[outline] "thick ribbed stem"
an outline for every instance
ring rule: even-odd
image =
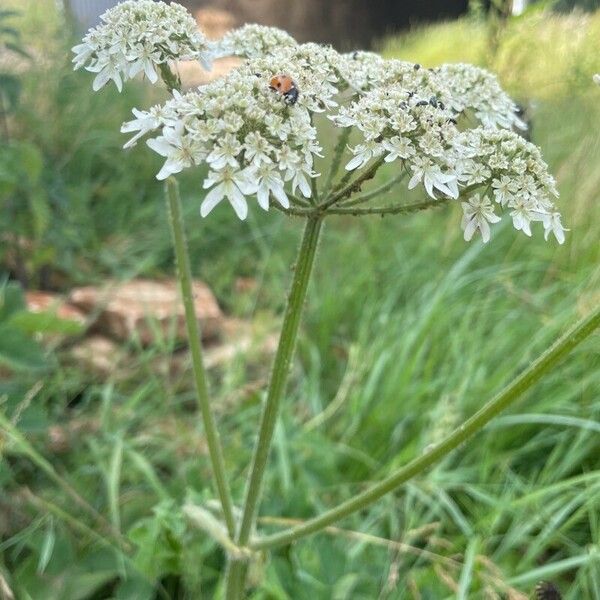
[[[175,179],[169,178],[166,182],[166,196],[169,216],[177,264],[177,275],[179,280],[185,312],[185,317],[188,339],[191,355],[198,403],[202,416],[207,443],[218,494],[221,502],[224,517],[229,535],[233,538],[235,531],[235,522],[231,497],[225,473],[223,454],[214,416],[210,406],[206,374],[203,363],[200,330],[195,310],[192,287],[192,279],[182,216],[178,185]]]
[[[241,524],[236,540],[238,546],[243,548],[247,545],[255,523],[262,484],[280,404],[285,389],[298,331],[303,307],[315,257],[322,222],[321,218],[308,218],[297,258],[294,276],[284,316],[280,338],[274,362],[266,401],[262,413],[259,432],[254,452],[253,459],[246,491]],[[226,599],[236,600],[242,597],[245,583],[246,565],[243,561],[232,559],[228,569]]]

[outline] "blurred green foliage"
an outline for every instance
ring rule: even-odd
[[[534,137],[558,179],[565,225],[571,230],[563,247],[501,228],[488,246],[462,242],[459,207],[398,219],[329,220],[321,245],[298,352],[267,479],[262,515],[304,518],[349,496],[435,443],[517,373],[565,327],[600,301],[599,203],[600,177],[600,90],[590,82],[600,55],[600,16],[533,14],[509,22],[492,57],[488,51],[486,24],[470,19],[429,27],[383,42],[383,53],[428,65],[460,60],[483,64],[498,72],[502,84],[525,105]],[[84,369],[59,345],[50,360],[31,332],[59,326],[33,322],[24,312],[20,289],[12,282],[2,288],[1,344],[21,335],[19,350],[28,354],[20,365],[4,360],[0,415],[0,574],[17,598],[48,600],[218,597],[224,560],[221,550],[201,532],[192,529],[179,509],[186,498],[201,504],[214,496],[188,368],[172,373],[166,366],[180,357],[169,339],[142,349],[134,339],[123,347],[134,356],[125,376],[99,376]],[[555,580],[568,600],[597,599],[600,586],[600,457],[597,452],[600,414],[600,352],[596,335],[511,411],[425,476],[334,530],[276,551],[255,565],[256,599],[487,598],[529,593],[538,579]],[[89,74],[71,72],[68,51],[72,38],[51,0],[23,2],[19,25],[31,61],[19,75],[23,91],[0,154],[0,226],[10,242],[2,245],[3,262],[15,277],[15,243],[23,255],[21,279],[30,285],[61,289],[106,278],[172,274],[174,266],[155,158],[142,146],[124,154],[119,128],[133,106],[147,106],[159,99],[141,84],[120,95],[110,88],[93,95]],[[231,315],[273,324],[283,305],[300,222],[254,211],[243,224],[225,207],[200,220],[201,175],[181,178],[194,272],[215,288],[221,304]],[[241,497],[268,366],[235,359],[209,373],[236,499]],[[126,552],[72,495],[74,490],[132,544]],[[257,286],[249,292],[234,291],[236,276],[254,277]],[[265,531],[278,527],[262,520]]]

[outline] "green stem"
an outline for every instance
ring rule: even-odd
[[[407,214],[446,205],[451,199],[447,198],[441,198],[439,199],[431,199],[415,203],[363,208],[343,205],[336,207],[331,207],[322,213],[320,207],[316,207],[311,209],[297,208],[291,207],[286,209],[273,204],[275,208],[289,215],[309,217],[321,215],[323,218],[331,215],[345,215],[360,216],[377,215],[384,216],[390,214]]]
[[[240,528],[236,540],[238,546],[242,548],[247,545],[255,523],[261,489],[281,399],[285,389],[300,322],[303,307],[315,257],[322,221],[320,217],[314,217],[307,220],[301,244],[298,253],[297,262],[284,316],[281,333],[274,362],[266,401],[263,410],[249,478],[247,486]],[[246,567],[243,561],[232,559],[228,569],[226,599],[233,600],[241,597],[244,587]]]
[[[358,192],[364,183],[374,177],[378,169],[384,162],[384,158],[382,156],[373,162],[369,168],[364,170],[356,179],[343,187],[338,191],[331,193],[323,203],[319,205],[320,210],[324,210],[336,203]]]
[[[170,68],[168,63],[161,63],[159,66],[159,71],[162,79],[170,93],[172,94],[174,90],[181,91],[181,81],[178,74],[174,73]]]
[[[228,532],[232,539],[235,532],[235,522],[231,497],[225,473],[223,454],[214,416],[210,406],[207,382],[202,355],[200,329],[195,310],[192,287],[192,278],[184,230],[178,186],[175,179],[169,178],[166,182],[166,194],[171,228],[176,258],[178,276],[185,310],[185,316],[188,338],[191,354],[197,397],[204,425],[205,433],[217,489],[219,495]]]
[[[363,208],[355,207],[349,207],[343,206],[330,208],[326,213],[333,215],[351,215],[355,216],[378,215],[383,216],[393,214],[407,214],[445,205],[451,199],[447,198],[426,200],[422,202],[406,204],[402,204],[387,206],[380,206]]]
[[[250,545],[251,550],[264,550],[287,544],[313,533],[320,531],[335,522],[365,508],[410,479],[419,474],[443,458],[479,431],[498,414],[512,404],[527,390],[572,350],[600,326],[600,305],[589,315],[581,320],[490,401],[437,445],[395,472],[384,480],[336,507],[302,524],[258,540]]]
[[[323,189],[323,193],[326,194],[330,191],[334,177],[336,176],[340,166],[342,157],[350,136],[351,128],[345,128],[339,135],[338,140],[334,149],[333,157],[330,168],[325,185]]]
[[[361,194],[351,200],[343,202],[340,206],[349,207],[364,203],[383,194],[388,191],[402,180],[406,176],[406,171],[402,170],[398,175],[392,178],[386,183],[372,190],[372,191]]]

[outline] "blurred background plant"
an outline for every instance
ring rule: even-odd
[[[156,92],[139,83],[119,94],[111,88],[91,95],[89,78],[71,72],[69,49],[78,35],[53,0],[4,0],[20,13],[2,16],[3,39],[24,49],[27,56],[5,47],[1,55],[3,119],[0,155],[0,267],[4,273],[0,311],[1,400],[0,445],[0,598],[5,588],[21,599],[215,597],[224,560],[219,547],[188,525],[180,509],[183,497],[199,502],[210,499],[209,466],[195,412],[187,359],[175,337],[156,328],[149,344],[133,336],[110,347],[116,362],[102,372],[76,353],[83,328],[29,315],[21,288],[69,292],[75,286],[144,277],[162,279],[172,274],[173,260],[160,185],[153,178],[161,163],[140,147],[123,154],[119,128],[133,106],[151,106]],[[565,225],[571,229],[563,248],[499,231],[492,244],[466,246],[460,236],[458,207],[407,218],[329,222],[321,248],[292,379],[268,477],[264,514],[305,518],[362,488],[365,478],[379,478],[441,438],[460,419],[474,410],[573,320],[599,303],[600,96],[590,77],[600,70],[600,13],[569,12],[561,2],[562,13],[536,7],[506,19],[492,53],[488,13],[414,28],[373,42],[386,55],[430,65],[460,60],[488,66],[524,108],[533,136],[558,179]],[[600,360],[597,335],[512,411],[430,473],[331,532],[273,553],[263,567],[266,579],[254,598],[524,598],[541,578],[555,580],[568,599],[597,599],[600,588],[600,455]],[[241,223],[226,209],[200,220],[200,176],[181,177],[194,274],[209,283],[228,318],[275,330],[299,231],[297,223],[274,214]],[[247,464],[268,362],[249,351],[211,368],[212,386],[230,466]],[[19,365],[16,350],[2,350],[12,338],[27,358]],[[239,499],[246,472],[237,472],[232,483]],[[110,521],[102,525],[85,504]],[[114,536],[115,530],[128,541],[126,550]]]

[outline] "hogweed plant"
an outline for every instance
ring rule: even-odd
[[[600,324],[600,310],[594,311],[515,378],[508,386],[443,440],[395,472],[344,503],[291,528],[267,536],[256,530],[257,514],[268,457],[298,333],[302,312],[324,219],[335,216],[403,215],[460,201],[465,241],[479,235],[487,244],[493,227],[503,219],[510,219],[515,229],[530,237],[537,227],[562,244],[566,234],[554,201],[559,193],[538,148],[514,131],[524,128],[513,103],[490,72],[470,65],[454,64],[432,69],[366,52],[342,54],[327,46],[297,43],[288,33],[272,28],[249,24],[226,35],[219,43],[208,42],[184,7],[150,0],[127,0],[104,14],[100,26],[90,30],[75,50],[74,64],[96,74],[93,85],[95,91],[112,81],[120,91],[124,82],[142,73],[152,83],[162,80],[171,96],[162,104],[146,109],[133,108],[134,119],[124,124],[121,131],[131,135],[124,148],[131,147],[145,137],[147,146],[166,160],[156,177],[166,181],[166,197],[187,324],[198,401],[203,420],[220,506],[218,514],[198,505],[183,507],[190,520],[221,543],[227,555],[225,597],[232,600],[244,597],[249,564],[261,553],[316,532],[372,503],[438,461],[478,431],[530,387]],[[243,504],[237,510],[231,495],[202,359],[199,328],[192,297],[191,278],[176,174],[203,165],[208,166],[200,212],[204,218],[227,202],[241,220],[252,210],[273,208],[305,222],[258,432]],[[241,56],[242,64],[221,78],[193,90],[182,91],[175,62],[199,60],[205,65],[221,56]],[[424,189],[424,200],[378,204],[377,197],[402,186]],[[362,187],[386,164],[394,171],[382,185],[364,192]],[[315,171],[315,158],[327,158],[325,173]],[[337,139],[329,148],[321,138],[336,131]]]

